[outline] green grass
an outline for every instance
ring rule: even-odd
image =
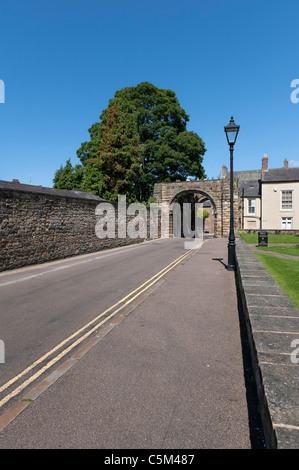
[[[299,244],[299,235],[289,234],[284,235],[274,234],[268,234],[268,243],[286,243]],[[237,232],[246,243],[253,243],[257,244],[258,242],[258,233],[246,233],[238,231],[239,232]]]
[[[289,298],[294,305],[299,309],[299,261],[295,260],[290,260],[283,258],[278,258],[273,256],[257,253],[255,254],[263,264],[273,278]]]
[[[289,246],[291,247],[286,246],[282,246],[262,247],[258,247],[259,251],[260,250],[271,252],[275,252],[289,255],[298,256],[299,258],[299,245],[297,246]]]

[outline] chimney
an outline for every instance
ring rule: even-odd
[[[222,178],[225,178],[226,177],[228,172],[228,168],[224,165],[222,167]]]
[[[288,161],[286,158],[284,161],[284,168],[288,168]]]
[[[262,159],[262,169],[263,171],[267,171],[268,169],[268,158],[266,154],[265,153]]]
[[[17,179],[13,179],[12,182],[20,183],[19,182],[19,180]]]

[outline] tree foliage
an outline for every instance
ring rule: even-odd
[[[101,197],[112,200],[117,198],[118,194],[125,194],[130,202],[136,199],[135,188],[141,173],[139,152],[140,150],[139,141],[136,126],[136,120],[135,113],[124,103],[108,107],[102,115],[101,134],[101,138],[96,158],[91,159],[91,164],[95,165],[102,174],[104,182],[104,192]]]
[[[117,91],[100,117],[100,121],[92,125],[89,130],[90,140],[83,143],[77,152],[84,174],[80,184],[82,189],[92,192],[106,199],[112,200],[117,199],[117,194],[125,194],[129,200],[147,201],[152,195],[154,183],[163,181],[167,182],[179,180],[184,181],[190,178],[202,179],[205,175],[202,163],[203,157],[206,150],[202,139],[194,132],[186,130],[189,117],[180,105],[174,91],[158,88],[148,82],[144,82],[134,87],[127,87]],[[66,177],[63,167],[55,173],[54,186],[65,184]],[[67,163],[67,174],[71,171]],[[78,167],[75,173],[79,173]]]
[[[84,167],[78,164],[73,167],[69,158],[66,163],[65,167],[61,166],[56,172],[53,180],[54,188],[67,190],[80,189],[84,178]]]

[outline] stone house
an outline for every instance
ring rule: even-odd
[[[299,168],[289,168],[288,162],[285,158],[283,168],[268,169],[268,158],[265,154],[262,159],[262,168],[258,170],[238,171],[234,172],[234,179],[239,186],[240,208],[240,229],[247,230],[279,230],[287,231],[292,230],[299,231]],[[224,178],[229,176],[226,167],[223,167],[222,175]]]

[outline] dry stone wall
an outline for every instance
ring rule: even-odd
[[[65,191],[1,181],[0,186],[0,270],[6,270],[54,260],[116,247],[144,241],[147,237],[138,237],[134,239],[127,236],[123,238],[105,238],[101,239],[96,236],[95,229],[96,224],[99,219],[95,214],[97,205],[104,201],[93,195],[85,192],[71,191]],[[117,221],[117,204],[113,204]],[[127,216],[127,223],[135,217]]]

